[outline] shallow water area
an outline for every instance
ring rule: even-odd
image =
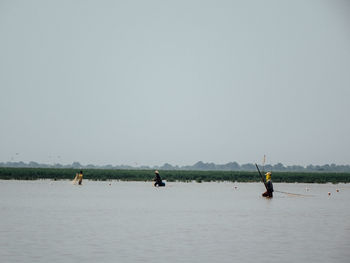
[[[74,185],[68,181],[11,181],[0,181],[0,262],[203,262],[348,262],[350,255],[350,184],[274,184],[275,190],[288,193],[275,192],[273,200],[260,197],[265,187],[260,183],[188,183],[168,182],[166,187],[158,188],[153,187],[151,182],[124,182],[116,181],[98,182],[85,180],[82,186]]]

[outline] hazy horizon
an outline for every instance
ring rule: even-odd
[[[299,165],[350,164],[350,124],[348,115],[350,111],[350,2],[343,0],[280,1],[276,0],[264,1],[138,1],[45,1],[1,0],[0,5],[0,122],[0,162],[14,161],[69,164],[76,161],[83,164],[144,165],[152,166],[167,163],[174,165],[190,165],[200,161],[222,164],[234,161],[241,164],[261,162],[265,153],[270,164]]]
[[[46,162],[26,161],[22,161],[20,160],[16,161],[14,157],[12,160],[8,161],[0,162],[0,164],[4,164],[9,163],[16,164],[23,163],[27,165],[31,163],[36,163],[40,165],[55,166],[60,165],[65,166],[69,166],[73,164],[78,163],[83,166],[87,166],[90,165],[98,167],[108,166],[112,165],[113,167],[124,166],[128,166],[137,168],[140,167],[147,167],[151,168],[160,167],[164,165],[170,165],[174,167],[178,167],[182,168],[188,166],[193,166],[199,163],[208,164],[222,165],[226,165],[232,163],[236,163],[240,166],[247,165],[253,165],[256,163],[260,166],[264,165],[263,164],[263,159],[256,161],[258,162],[248,162],[240,163],[233,160],[225,163],[204,162],[200,160],[193,163],[184,164],[180,165],[175,163],[171,163],[167,162],[153,165],[134,163],[127,164],[121,163],[103,163],[99,164],[89,163],[84,163],[77,161],[62,163],[64,162],[56,162],[54,157],[50,159],[54,160],[50,162]],[[311,163],[304,165],[295,163],[293,164],[287,164],[279,162],[277,163],[273,163],[265,162],[264,166],[273,166],[281,164],[285,167],[298,166],[305,168],[310,165],[315,166],[333,165],[333,164],[341,166],[349,166],[350,164],[345,164],[325,163],[319,164]],[[61,158],[56,158],[57,161]]]

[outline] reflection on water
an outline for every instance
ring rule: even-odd
[[[84,181],[84,186],[76,186],[67,181],[0,181],[0,262],[180,262],[349,262],[350,252],[350,185],[284,184],[274,184],[275,190],[309,195],[311,196],[296,196],[278,193],[271,201],[260,196],[264,189],[263,184],[253,183],[168,183],[166,188],[153,188],[151,182],[102,182]]]

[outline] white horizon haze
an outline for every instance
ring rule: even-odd
[[[191,0],[185,1],[114,1],[110,0],[88,1],[1,0],[0,7],[0,162],[14,161],[69,164],[76,161],[82,164],[143,165],[152,166],[167,163],[174,165],[191,165],[199,161],[223,164],[230,162],[247,163],[260,163],[265,153],[269,164],[299,165],[350,164],[350,15],[350,2],[343,0],[280,1],[276,0],[226,1]]]

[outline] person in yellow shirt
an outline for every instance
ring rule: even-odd
[[[273,186],[271,179],[271,172],[268,172],[264,175],[266,175],[266,182],[264,182],[264,183],[266,187],[266,192],[261,195],[264,197],[272,198],[273,196],[273,191],[274,193]]]
[[[80,186],[82,183],[83,176],[83,172],[81,171],[78,173],[77,173],[73,181],[73,184],[76,184],[77,181]]]

